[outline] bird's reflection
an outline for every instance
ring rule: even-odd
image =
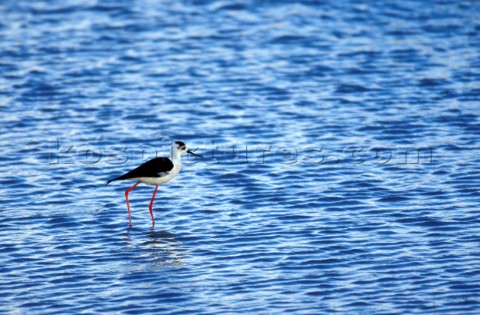
[[[169,268],[170,267],[179,267],[183,266],[183,261],[184,249],[181,244],[176,239],[176,235],[167,231],[156,231],[154,226],[152,225],[148,231],[143,234],[134,232],[130,226],[127,231],[127,240],[136,247],[141,249],[140,257],[147,258],[154,265],[157,267]],[[135,242],[134,239],[138,239]]]

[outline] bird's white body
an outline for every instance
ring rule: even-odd
[[[133,179],[144,183],[150,185],[158,185],[163,184],[171,180],[178,175],[182,167],[181,154],[175,145],[172,145],[171,150],[171,157],[170,159],[174,166],[170,171],[166,172],[159,173],[160,177],[143,177],[133,178]]]

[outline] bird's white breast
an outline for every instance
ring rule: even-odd
[[[174,167],[168,172],[163,172],[159,175],[163,175],[164,176],[156,177],[140,177],[134,179],[137,180],[149,185],[159,185],[167,182],[177,176],[181,169],[181,163],[174,163]]]

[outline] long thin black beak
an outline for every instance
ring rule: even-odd
[[[204,158],[204,157],[198,154],[197,154],[190,150],[187,150],[187,153],[194,155],[199,157]]]

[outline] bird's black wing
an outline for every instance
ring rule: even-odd
[[[166,175],[169,171],[173,169],[174,165],[170,159],[165,157],[158,157],[146,162],[138,167],[121,176],[108,181],[107,180],[107,184],[112,181],[119,180],[123,180],[141,177],[161,177]]]

